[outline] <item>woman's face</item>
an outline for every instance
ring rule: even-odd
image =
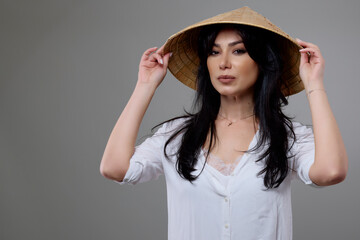
[[[235,29],[223,29],[218,34],[216,38],[211,52],[207,59],[207,66],[212,84],[219,93],[224,96],[239,96],[253,93],[253,88],[258,76],[259,70],[255,61],[251,58],[247,52],[240,36]]]

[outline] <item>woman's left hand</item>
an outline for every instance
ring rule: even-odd
[[[324,70],[325,64],[324,58],[322,56],[319,47],[314,44],[300,40],[301,39],[296,39],[299,44],[305,48],[300,50],[301,56],[299,71],[300,71],[300,76],[304,84],[305,88],[307,92],[313,89],[323,87]],[[308,54],[309,51],[310,57]]]

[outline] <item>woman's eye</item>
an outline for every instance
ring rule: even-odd
[[[214,55],[218,54],[218,51],[215,51],[213,49],[210,53],[210,55]]]
[[[246,50],[242,49],[238,49],[234,51],[234,53],[239,54],[247,53],[246,52]]]

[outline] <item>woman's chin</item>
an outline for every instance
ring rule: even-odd
[[[224,97],[242,97],[240,98],[250,95],[252,96],[253,94],[253,92],[249,91],[236,91],[233,89],[219,89],[218,91],[221,96]]]
[[[216,89],[222,97],[223,96],[227,96],[232,97],[237,96],[242,94],[242,91],[237,91],[239,90],[235,89],[234,88],[229,86],[225,86],[225,87],[218,88]]]

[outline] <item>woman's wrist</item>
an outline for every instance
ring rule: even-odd
[[[311,83],[306,86],[305,89],[307,97],[308,97],[312,94],[316,94],[314,93],[317,92],[326,93],[325,87],[322,81],[311,81]]]
[[[153,95],[155,92],[157,88],[157,85],[152,83],[138,82],[140,81],[138,81],[135,87],[134,93],[135,92],[136,92],[140,94],[151,95]]]
[[[311,93],[318,91],[325,93],[326,93],[326,90],[323,88],[315,88],[317,89],[312,89],[307,91],[306,94],[309,99]]]

